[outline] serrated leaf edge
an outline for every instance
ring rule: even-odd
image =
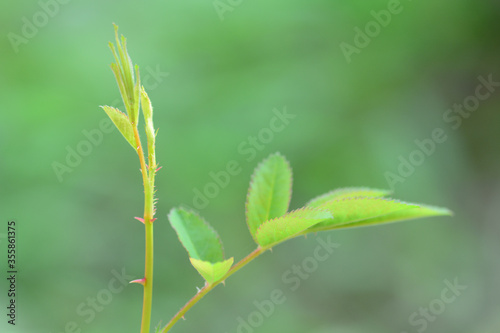
[[[289,212],[279,217],[274,218],[266,221],[261,224],[258,228],[255,234],[256,239],[261,229],[265,224],[270,223],[279,219],[282,219],[289,215],[299,212],[306,211],[306,210],[326,213],[330,215],[329,217],[325,217],[324,220],[334,218],[334,216],[332,213],[325,209],[314,208],[306,207],[301,207],[303,208],[296,209]],[[270,245],[263,246],[256,240],[258,239],[255,240],[258,245],[262,248],[270,248],[275,246],[287,240],[294,238],[310,228],[314,227],[314,225],[308,228],[307,228],[302,231],[300,231],[293,235],[276,243],[274,243]],[[323,220],[321,220],[316,223],[317,224],[323,221]]]
[[[367,198],[379,198],[384,197],[393,193],[393,191],[391,190],[374,188],[364,187],[343,187],[341,188],[337,188],[330,191],[321,195],[315,197],[308,201],[305,206],[307,207],[308,206],[315,201],[322,199],[336,193],[337,192],[341,192],[344,190],[350,189],[354,192],[363,191],[371,191],[384,193],[384,195],[376,196],[364,196],[356,195],[352,197],[346,197],[343,199],[348,198],[360,197]],[[331,199],[334,200],[338,200],[336,199]]]
[[[218,280],[209,281],[200,271],[197,266],[197,262],[202,263],[207,263],[211,265],[212,266],[214,266],[218,264],[222,264],[229,263],[226,270],[222,276],[224,276],[230,270],[234,263],[234,257],[222,260],[223,261],[214,262],[192,258],[190,256],[190,261],[192,265],[196,270],[205,280],[208,284],[212,284]]]

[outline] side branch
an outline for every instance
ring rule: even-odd
[[[177,321],[184,317],[185,313],[195,305],[199,301],[209,292],[213,289],[219,284],[224,282],[230,276],[263,253],[265,250],[259,247],[232,267],[224,276],[224,277],[217,281],[212,284],[206,284],[203,288],[199,290],[197,294],[186,303],[170,321],[160,332],[165,333],[169,331]]]

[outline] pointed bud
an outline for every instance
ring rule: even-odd
[[[152,119],[153,109],[151,103],[151,102],[143,86],[141,86],[140,92],[142,109],[144,117],[146,124],[150,121],[152,126]],[[152,134],[154,135],[154,131]]]
[[[149,98],[143,86],[142,85],[140,90],[141,102],[141,107],[145,121],[145,130],[147,138],[148,156],[149,164],[151,168],[156,168],[155,149],[155,132],[153,122],[153,109]]]
[[[137,76],[137,83],[135,83],[134,71],[131,58],[130,57],[127,50],[126,41],[125,37],[122,35],[120,40],[118,33],[118,26],[114,25],[115,33],[116,47],[110,42],[110,47],[115,59],[115,63],[112,65],[112,69],[118,84],[123,101],[133,126],[137,126],[139,102],[139,89],[140,81]],[[139,74],[137,67],[136,69],[136,75]]]

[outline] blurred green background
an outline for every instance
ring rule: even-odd
[[[196,274],[165,216],[172,207],[182,205],[195,208],[217,229],[225,244],[226,255],[239,260],[255,247],[244,222],[244,203],[250,175],[258,162],[276,150],[287,156],[294,170],[294,192],[291,208],[297,208],[316,195],[344,186],[388,188],[387,173],[397,174],[402,160],[412,158],[420,164],[394,185],[394,198],[448,207],[455,212],[455,217],[431,218],[387,226],[340,231],[291,241],[268,253],[217,288],[190,311],[171,332],[303,333],[499,332],[500,292],[500,225],[500,122],[498,85],[480,89],[480,77],[500,82],[499,5],[497,1],[448,0],[436,1],[402,1],[398,7],[389,1],[257,0],[112,2],[64,0],[19,1],[3,0],[0,12],[0,89],[3,109],[0,123],[1,221],[0,238],[2,278],[6,270],[6,223],[14,218],[18,229],[18,314],[16,327],[6,324],[7,279],[0,279],[1,332],[74,333],[139,332],[142,291],[139,285],[122,286],[114,276],[125,272],[129,279],[143,277],[144,227],[132,218],[143,213],[142,185],[137,158],[118,131],[104,132],[98,128],[106,115],[98,106],[116,103],[119,94],[109,65],[113,58],[106,44],[113,39],[113,21],[128,39],[130,55],[138,65],[155,109],[155,126],[159,127],[156,158],[163,167],[157,177],[158,219],[155,223],[155,288],[152,323],[165,322],[202,286],[202,278]],[[341,246],[293,291],[282,275],[314,254],[318,238],[330,238]],[[242,170],[202,206],[193,202],[196,190],[202,191],[231,159],[238,162]],[[255,302],[267,301],[275,289],[283,291],[286,301],[276,306],[273,313],[259,322]],[[441,128],[447,137],[428,156],[418,152],[416,141],[430,139],[434,129]],[[282,130],[267,136],[275,110],[295,116]],[[443,303],[446,281],[466,286],[452,302]],[[463,103],[472,103],[474,111],[457,113],[447,110]],[[489,95],[474,106],[476,88]],[[249,153],[250,137],[258,137],[259,148]],[[69,150],[84,152],[73,158],[71,168],[66,160]],[[340,45],[358,49],[347,57]],[[244,329],[238,318],[258,324]],[[54,170],[55,163],[68,166],[63,173]],[[367,27],[371,37],[356,36]],[[418,311],[431,307],[429,318]],[[94,143],[89,143],[86,133],[93,133]],[[400,12],[385,16],[389,8]]]

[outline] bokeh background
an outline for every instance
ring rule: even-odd
[[[158,219],[155,223],[155,284],[153,323],[166,322],[204,283],[191,266],[166,217],[172,206],[192,206],[196,188],[201,191],[232,159],[238,162],[242,171],[198,210],[218,231],[225,244],[226,255],[239,260],[255,247],[245,225],[244,203],[250,175],[257,163],[276,150],[287,156],[294,170],[294,192],[291,208],[298,208],[312,197],[338,187],[357,186],[388,188],[387,172],[397,174],[401,163],[419,148],[414,141],[431,138],[434,128],[441,128],[447,137],[393,188],[396,198],[448,207],[456,213],[454,217],[431,218],[380,227],[347,230],[292,240],[266,254],[217,288],[190,311],[171,332],[305,333],[500,332],[500,277],[500,173],[500,94],[496,85],[474,110],[447,121],[448,109],[472,100],[481,78],[500,81],[499,2],[465,0],[403,1],[385,26],[377,24],[372,13],[387,9],[393,1],[259,0],[109,2],[66,0],[17,1],[3,0],[0,12],[0,86],[2,117],[0,122],[1,222],[1,332],[72,333],[139,332],[142,288],[133,284],[111,294],[108,283],[116,283],[115,275],[125,272],[129,279],[143,276],[143,226],[132,218],[143,213],[142,185],[137,158],[117,130],[103,132],[99,127],[106,114],[97,106],[116,103],[119,94],[109,65],[113,58],[106,44],[113,39],[113,21],[128,38],[130,55],[138,65],[155,109],[155,126],[159,128],[156,157],[163,168],[157,176]],[[18,224],[18,314],[16,327],[6,325],[6,223],[13,218]],[[293,291],[282,275],[314,254],[318,238],[330,238],[341,246]],[[284,129],[259,142],[254,155],[240,151],[269,126],[276,110],[295,116]],[[274,289],[282,290],[287,300],[255,326],[243,328],[240,320],[258,322],[255,302],[267,300]],[[440,301],[447,281],[467,287],[450,304]],[[66,160],[70,150],[84,151],[86,156],[73,157],[71,167]],[[357,45],[361,47],[347,57],[341,45]],[[372,38],[355,37],[358,30],[369,27]],[[86,133],[94,133],[96,143],[89,146]],[[54,170],[56,163],[69,167],[63,173]],[[427,320],[419,311],[433,306]]]

